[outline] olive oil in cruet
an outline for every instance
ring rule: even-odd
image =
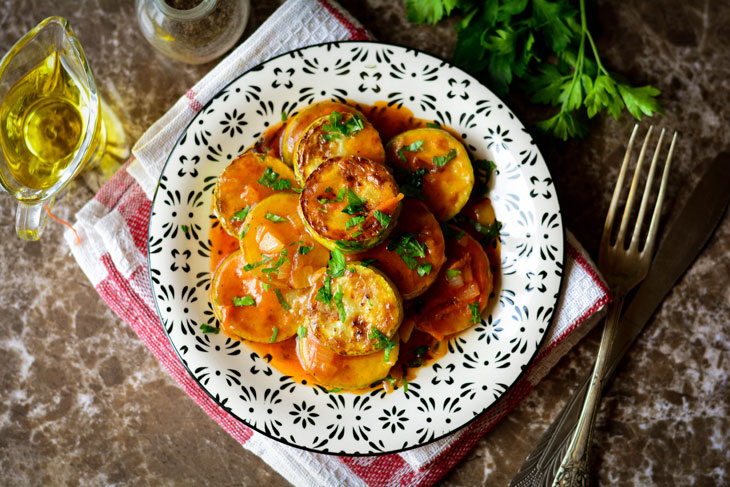
[[[42,190],[53,186],[61,177],[69,166],[81,144],[88,123],[89,97],[82,85],[78,83],[66,68],[58,52],[54,52],[24,76],[9,90],[0,107],[0,143],[11,174],[25,187]]]

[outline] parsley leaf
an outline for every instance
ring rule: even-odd
[[[231,219],[231,220],[236,221],[244,221],[246,218],[249,212],[252,207],[252,204],[251,206],[247,206],[235,213]]]
[[[339,314],[340,320],[343,324],[346,318],[346,313],[342,299],[344,295],[342,289],[338,285],[338,291],[334,294],[333,298],[334,302]]]
[[[306,326],[302,325],[301,325],[298,327],[297,334],[299,338],[303,338],[307,336],[307,330]]]
[[[267,166],[262,176],[256,181],[261,185],[274,190],[287,190],[292,189],[291,182],[286,179],[279,179],[279,174],[274,171],[270,166]]]
[[[434,25],[446,15],[449,15],[458,2],[457,0],[423,0],[419,1],[415,0],[406,0],[407,17],[408,21],[416,23],[429,23]]]
[[[339,249],[350,251],[358,251],[363,249],[363,244],[360,242],[354,241],[336,240],[335,243]]]
[[[266,219],[275,223],[289,222],[288,218],[277,215],[270,212],[268,212],[264,215]]]
[[[452,160],[457,157],[457,151],[452,148],[447,154],[440,156],[434,156],[432,159],[433,164],[439,167],[443,167],[447,164]]]
[[[267,263],[273,259],[272,257],[263,257],[261,261],[254,263],[246,264],[244,267],[244,271],[249,271]]]
[[[391,216],[386,214],[380,210],[375,210],[374,215],[374,216],[379,223],[380,223],[383,228],[387,228],[387,227],[390,223],[392,219]]]
[[[254,298],[250,295],[247,295],[242,297],[238,297],[234,296],[233,299],[234,306],[256,306],[256,302]]]
[[[338,192],[334,199],[322,198],[317,199],[321,204],[338,203],[344,201],[344,199],[347,188],[343,186]],[[330,191],[325,191],[325,193],[330,193],[332,190],[332,188],[326,188]]]
[[[481,316],[479,310],[479,305],[478,301],[473,302],[475,303],[469,303],[468,306],[469,310],[471,314],[470,322],[476,324],[480,322],[481,320]]]
[[[278,334],[278,327],[274,326],[272,328],[272,334],[270,339],[270,343],[274,343],[276,341]]]
[[[427,263],[429,264],[419,264],[417,268],[417,272],[420,277],[430,274],[432,267],[432,263]]]
[[[213,327],[206,324],[200,324],[199,328],[203,334],[217,334],[220,332],[220,328],[216,327]]]
[[[315,296],[315,300],[323,302],[328,304],[331,309],[331,304],[333,297],[331,291],[331,277],[328,273],[325,277],[324,284],[319,288]]]
[[[377,259],[367,258],[369,259],[363,259],[360,263],[362,266],[367,267],[375,263],[379,263]]]
[[[423,177],[429,172],[426,168],[419,168],[412,172],[402,169],[396,171],[396,175],[398,176],[401,192],[406,196],[420,199],[423,197],[422,192]]]
[[[359,197],[351,188],[347,187],[346,196],[347,194],[348,205],[341,211],[346,214],[353,215],[362,211],[363,211],[363,207],[366,203],[365,199]]]
[[[416,258],[425,258],[426,254],[427,246],[416,239],[415,235],[409,232],[403,232],[390,238],[387,245],[386,249],[399,255],[410,270],[414,270],[420,265]],[[423,276],[431,271],[429,266],[428,271],[419,269],[419,275]]]
[[[314,249],[314,246],[306,246],[300,245],[300,247],[298,249],[298,253],[301,255],[305,255]]]
[[[488,191],[488,185],[496,165],[493,161],[478,159],[475,160],[473,165],[475,176],[475,189],[474,187],[475,194],[486,194]]]
[[[374,346],[378,349],[381,349],[385,351],[384,357],[384,361],[389,361],[390,357],[390,351],[394,348],[396,344],[390,339],[385,335],[377,329],[373,329],[367,337],[371,340],[377,340]]]
[[[325,140],[332,140],[340,135],[345,136],[350,136],[355,134],[364,128],[362,116],[358,113],[352,114],[345,114],[346,121],[342,122],[343,116],[340,112],[334,111],[329,116],[328,123],[325,123],[322,127],[325,132],[322,136]]]
[[[342,252],[338,249],[333,249],[331,252],[330,259],[328,265],[329,266],[328,273],[334,278],[344,275],[346,264],[344,256]]]
[[[448,278],[452,278],[457,276],[461,274],[462,273],[461,270],[455,269],[447,269],[446,272],[446,277]]]
[[[418,140],[406,146],[404,146],[397,150],[397,154],[401,160],[405,163],[407,161],[406,157],[404,153],[405,151],[412,152],[416,152],[420,150],[425,150],[421,147],[425,142],[422,140]]]
[[[291,307],[285,299],[280,289],[275,289],[274,292],[280,305],[284,311],[290,311]]]
[[[346,223],[346,227],[345,225],[346,230],[348,230],[353,227],[361,224],[365,221],[365,217],[363,216],[352,216]]]

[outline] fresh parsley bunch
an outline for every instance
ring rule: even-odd
[[[409,22],[434,24],[457,9],[465,16],[457,27],[458,37],[453,59],[456,64],[472,72],[485,74],[491,88],[499,94],[506,94],[515,79],[521,90],[530,96],[532,102],[555,106],[560,108],[554,116],[538,123],[538,127],[564,140],[570,137],[583,136],[587,133],[585,121],[604,109],[617,119],[625,107],[636,119],[664,112],[656,97],[661,92],[652,86],[634,87],[622,81],[602,65],[596,45],[586,23],[585,0],[579,0],[579,11],[567,0],[405,0]]]

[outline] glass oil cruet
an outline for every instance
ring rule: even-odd
[[[21,239],[38,240],[42,232],[55,196],[84,168],[96,163],[104,153],[106,134],[102,119],[101,104],[94,76],[79,42],[65,18],[49,16],[18,41],[0,61],[0,186],[17,200],[16,230]]]

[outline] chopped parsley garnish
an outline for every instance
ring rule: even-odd
[[[475,194],[486,194],[488,191],[488,185],[492,174],[497,165],[494,162],[481,159],[476,159],[473,164],[475,176],[475,189],[474,187]]]
[[[448,278],[452,278],[457,276],[461,274],[462,273],[461,270],[455,269],[447,269],[446,271],[446,275]]]
[[[429,171],[425,168],[419,168],[412,172],[402,169],[396,171],[396,175],[399,176],[400,190],[406,196],[417,198],[423,198],[422,192],[423,178]]]
[[[334,294],[333,298],[336,307],[338,311],[341,322],[345,323],[346,314],[343,302],[342,301],[344,294],[341,288],[338,285],[338,291]]]
[[[366,201],[365,199],[361,198],[351,189],[347,186],[347,195],[348,205],[343,208],[342,212],[346,214],[353,215],[362,211]]]
[[[272,260],[274,258],[266,256],[268,257],[261,258],[263,259],[259,262],[247,264],[244,267],[244,271],[249,271],[265,264]]]
[[[379,263],[377,259],[368,258],[370,259],[363,259],[360,263],[362,266],[367,267],[375,263]]]
[[[272,328],[272,334],[270,339],[270,343],[274,343],[276,341],[278,334],[278,327],[274,326]]]
[[[307,336],[307,330],[306,326],[302,325],[300,325],[297,330],[297,334],[299,338],[303,338]]]
[[[324,198],[324,197],[318,199],[318,202],[322,204],[337,203],[344,201],[344,199],[347,188],[343,186],[338,192],[335,198],[333,199]],[[331,187],[328,187],[325,193],[330,193],[333,191]]]
[[[390,351],[397,345],[393,341],[377,329],[373,329],[368,337],[371,340],[378,340],[375,344],[375,348],[381,349],[385,351],[384,357],[384,361],[389,361],[390,357]]]
[[[286,121],[288,117],[287,116],[286,112],[283,110],[282,109],[281,116],[281,121]]]
[[[328,273],[325,277],[324,283],[318,290],[315,296],[315,300],[320,301],[326,303],[331,307],[331,303],[333,298],[331,290],[331,277]]]
[[[403,232],[392,237],[389,241],[386,247],[388,251],[394,252],[399,255],[410,270],[416,269],[419,265],[417,258],[425,258],[426,254],[427,246],[416,239],[415,235],[409,232]],[[419,270],[419,275],[425,275],[427,272]],[[428,270],[430,273],[430,266]]]
[[[431,348],[428,346],[421,346],[416,348],[413,352],[415,359],[409,362],[408,367],[414,368],[422,366],[424,362],[423,358],[429,350]]]
[[[287,256],[288,252],[287,249],[283,249],[281,252],[279,257],[275,263],[270,267],[265,268],[260,271],[266,274],[271,274],[279,271],[279,269],[284,263],[289,261]]]
[[[298,249],[298,253],[301,255],[305,255],[310,252],[314,249],[314,246],[308,246],[300,245],[300,246]]]
[[[380,223],[383,228],[385,228],[390,224],[392,217],[383,212],[379,210],[375,210],[374,215],[374,216],[379,223]]]
[[[457,241],[461,239],[465,233],[463,229],[458,229],[450,225],[442,225],[442,232],[445,238],[453,238],[457,240]]]
[[[501,222],[496,220],[491,224],[486,226],[474,220],[470,219],[470,223],[473,225],[474,229],[482,235],[482,243],[487,244],[499,236],[499,232],[502,226]]]
[[[240,239],[244,238],[249,229],[250,225],[248,224],[246,224],[239,235],[239,239]]]
[[[247,206],[235,213],[231,219],[233,221],[244,221],[246,218],[252,206]]]
[[[247,295],[242,297],[238,297],[234,296],[233,299],[234,306],[256,306],[256,302],[254,298],[250,295]]]
[[[352,216],[346,223],[346,230],[348,230],[353,227],[355,226],[360,225],[365,221],[365,217],[363,216]]]
[[[199,328],[203,334],[217,334],[221,331],[219,327],[213,327],[206,324],[200,324]]]
[[[270,212],[268,212],[264,215],[266,219],[275,223],[289,222],[288,218],[277,215]]]
[[[331,137],[350,136],[355,134],[364,128],[363,120],[361,115],[357,113],[352,115],[344,122],[342,122],[343,114],[334,110],[329,116],[328,123],[323,124],[322,128],[325,132],[322,137],[326,140],[333,140],[331,139],[326,139],[325,136],[330,135]]]
[[[430,273],[432,268],[432,264],[428,263],[429,264],[419,264],[417,268],[417,272],[420,277],[422,277],[429,274]]]
[[[189,229],[187,225],[181,225],[181,229],[183,232],[183,233],[187,235],[189,231]]]
[[[335,243],[339,249],[351,251],[357,251],[363,249],[363,244],[360,242],[355,242],[340,240],[336,240]]]
[[[346,265],[345,259],[343,254],[339,249],[335,249],[331,251],[330,259],[328,264],[329,268],[328,272],[334,279],[343,275],[345,271]]]
[[[274,190],[286,190],[291,189],[291,182],[286,179],[279,179],[279,174],[274,171],[270,166],[267,166],[264,173],[258,181],[258,183],[266,187],[270,188]]]
[[[291,307],[285,299],[280,289],[275,289],[274,292],[280,305],[284,311],[290,311]]]
[[[430,128],[434,128],[439,129],[442,127],[436,123],[428,122],[426,124],[426,127]]]
[[[329,393],[336,393],[342,391],[343,389],[342,387],[338,387],[327,391]]]
[[[452,148],[447,154],[440,156],[434,156],[432,159],[433,164],[439,167],[444,167],[449,162],[457,157],[457,151]]]
[[[481,318],[479,310],[479,305],[478,301],[473,302],[475,303],[469,303],[468,306],[469,310],[471,314],[470,322],[475,323],[475,324],[480,322]]]
[[[408,389],[407,368],[406,364],[402,364],[402,374],[403,390],[404,394],[407,393]]]
[[[336,133],[323,133],[321,134],[320,135],[321,139],[327,142],[331,142],[341,137],[340,136],[340,135]]]
[[[408,161],[407,160],[404,154],[404,151],[413,152],[424,150],[422,147],[425,141],[421,140],[417,140],[410,144],[402,147],[398,149],[397,154],[404,163]]]

